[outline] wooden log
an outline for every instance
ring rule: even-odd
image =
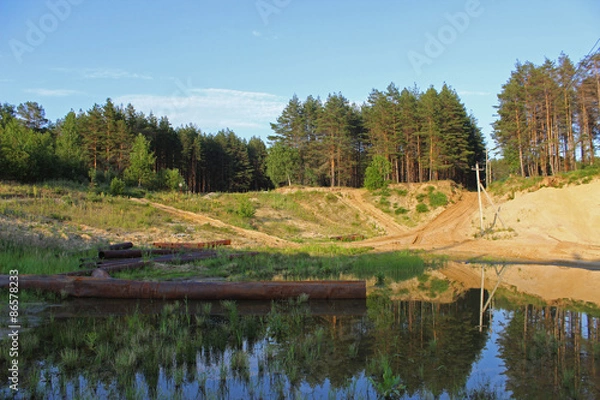
[[[19,275],[19,287],[23,289],[37,289],[74,297],[137,299],[179,299],[202,300],[271,300],[296,298],[305,293],[311,299],[366,299],[366,281],[272,281],[250,282],[228,282],[164,281],[156,282],[84,277],[29,275]],[[9,276],[1,275],[0,280],[1,287],[8,287],[9,281]]]
[[[186,243],[164,242],[156,242],[152,244],[156,247],[171,249],[186,249],[193,248],[197,249],[231,245],[231,239],[223,239],[225,240],[220,240],[208,242],[200,242],[196,243],[194,242]]]

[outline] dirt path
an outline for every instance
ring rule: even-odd
[[[477,196],[475,193],[465,192],[459,201],[449,207],[434,219],[422,227],[415,230],[409,231],[406,227],[401,234],[391,235],[369,239],[361,242],[353,243],[350,245],[357,246],[370,246],[383,251],[409,247],[429,248],[450,246],[472,240],[472,236],[469,235],[471,231],[471,217],[478,209]]]
[[[200,224],[209,224],[215,227],[228,229],[245,238],[248,238],[258,243],[258,244],[276,248],[286,247],[287,248],[299,246],[295,243],[260,232],[242,228],[228,224],[222,221],[204,215],[182,210],[162,204],[148,201],[144,199],[137,199],[133,198],[130,200],[143,204],[149,204],[153,207],[174,215],[191,220]]]
[[[385,231],[387,235],[396,235],[406,233],[408,229],[397,223],[387,214],[370,203],[364,200],[363,196],[364,192],[362,189],[341,190],[341,200],[344,204],[357,210],[364,216],[367,216],[376,226]]]

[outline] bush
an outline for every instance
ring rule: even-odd
[[[116,177],[111,180],[110,185],[110,194],[114,196],[118,196],[123,194],[125,190],[125,185],[124,181],[117,177]]]
[[[447,196],[443,193],[438,191],[431,191],[429,194],[429,202],[431,206],[431,207],[436,208],[441,206],[445,206],[448,204],[448,200]]]
[[[416,208],[417,212],[420,213],[425,213],[429,211],[429,209],[427,205],[423,203],[419,203]]]
[[[239,203],[237,211],[237,214],[245,218],[251,218],[255,216],[256,210],[254,206],[249,200],[245,199]]]
[[[403,207],[400,207],[395,210],[395,214],[398,215],[402,214],[406,214],[410,211],[409,210]]]
[[[164,176],[165,184],[167,188],[173,191],[182,190],[186,189],[185,185],[185,181],[177,168],[173,169],[165,169]]]

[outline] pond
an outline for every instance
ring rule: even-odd
[[[198,302],[122,301],[66,301],[59,306],[29,305],[28,328],[22,329],[19,336],[20,389],[16,398],[80,399],[147,398],[181,399],[352,398],[374,399],[379,398],[512,398],[525,399],[600,398],[600,313],[539,304],[518,303],[499,297],[484,316],[482,330],[479,325],[479,290],[469,290],[453,303],[444,304],[421,301],[395,301],[381,293],[372,295],[365,301],[316,302],[300,299],[278,302]],[[11,397],[13,393],[5,380],[0,390],[0,397]],[[0,366],[4,372],[9,369],[8,351],[3,351]]]

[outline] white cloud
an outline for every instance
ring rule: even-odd
[[[122,69],[114,68],[85,68],[81,69],[65,68],[54,68],[55,71],[68,73],[77,75],[83,79],[135,79],[152,80],[153,78],[148,75],[129,72]]]
[[[253,32],[252,30],[252,35],[256,37],[258,37],[262,36],[262,33],[258,31],[254,30]]]
[[[31,89],[24,89],[24,92],[34,94],[39,96],[52,97],[65,97],[73,95],[77,95],[84,94],[83,92],[75,90],[63,89],[52,89],[36,88]]]
[[[114,99],[116,104],[124,104],[131,103],[137,109],[147,114],[151,112],[160,117],[166,115],[174,126],[193,123],[206,132],[216,132],[221,129],[228,128],[241,131],[235,133],[244,134],[243,130],[260,130],[266,133],[270,132],[270,122],[274,122],[287,103],[287,100],[275,95],[267,93],[211,88],[189,88],[183,94],[181,90],[170,96],[148,95],[141,95],[137,94],[121,96]]]

